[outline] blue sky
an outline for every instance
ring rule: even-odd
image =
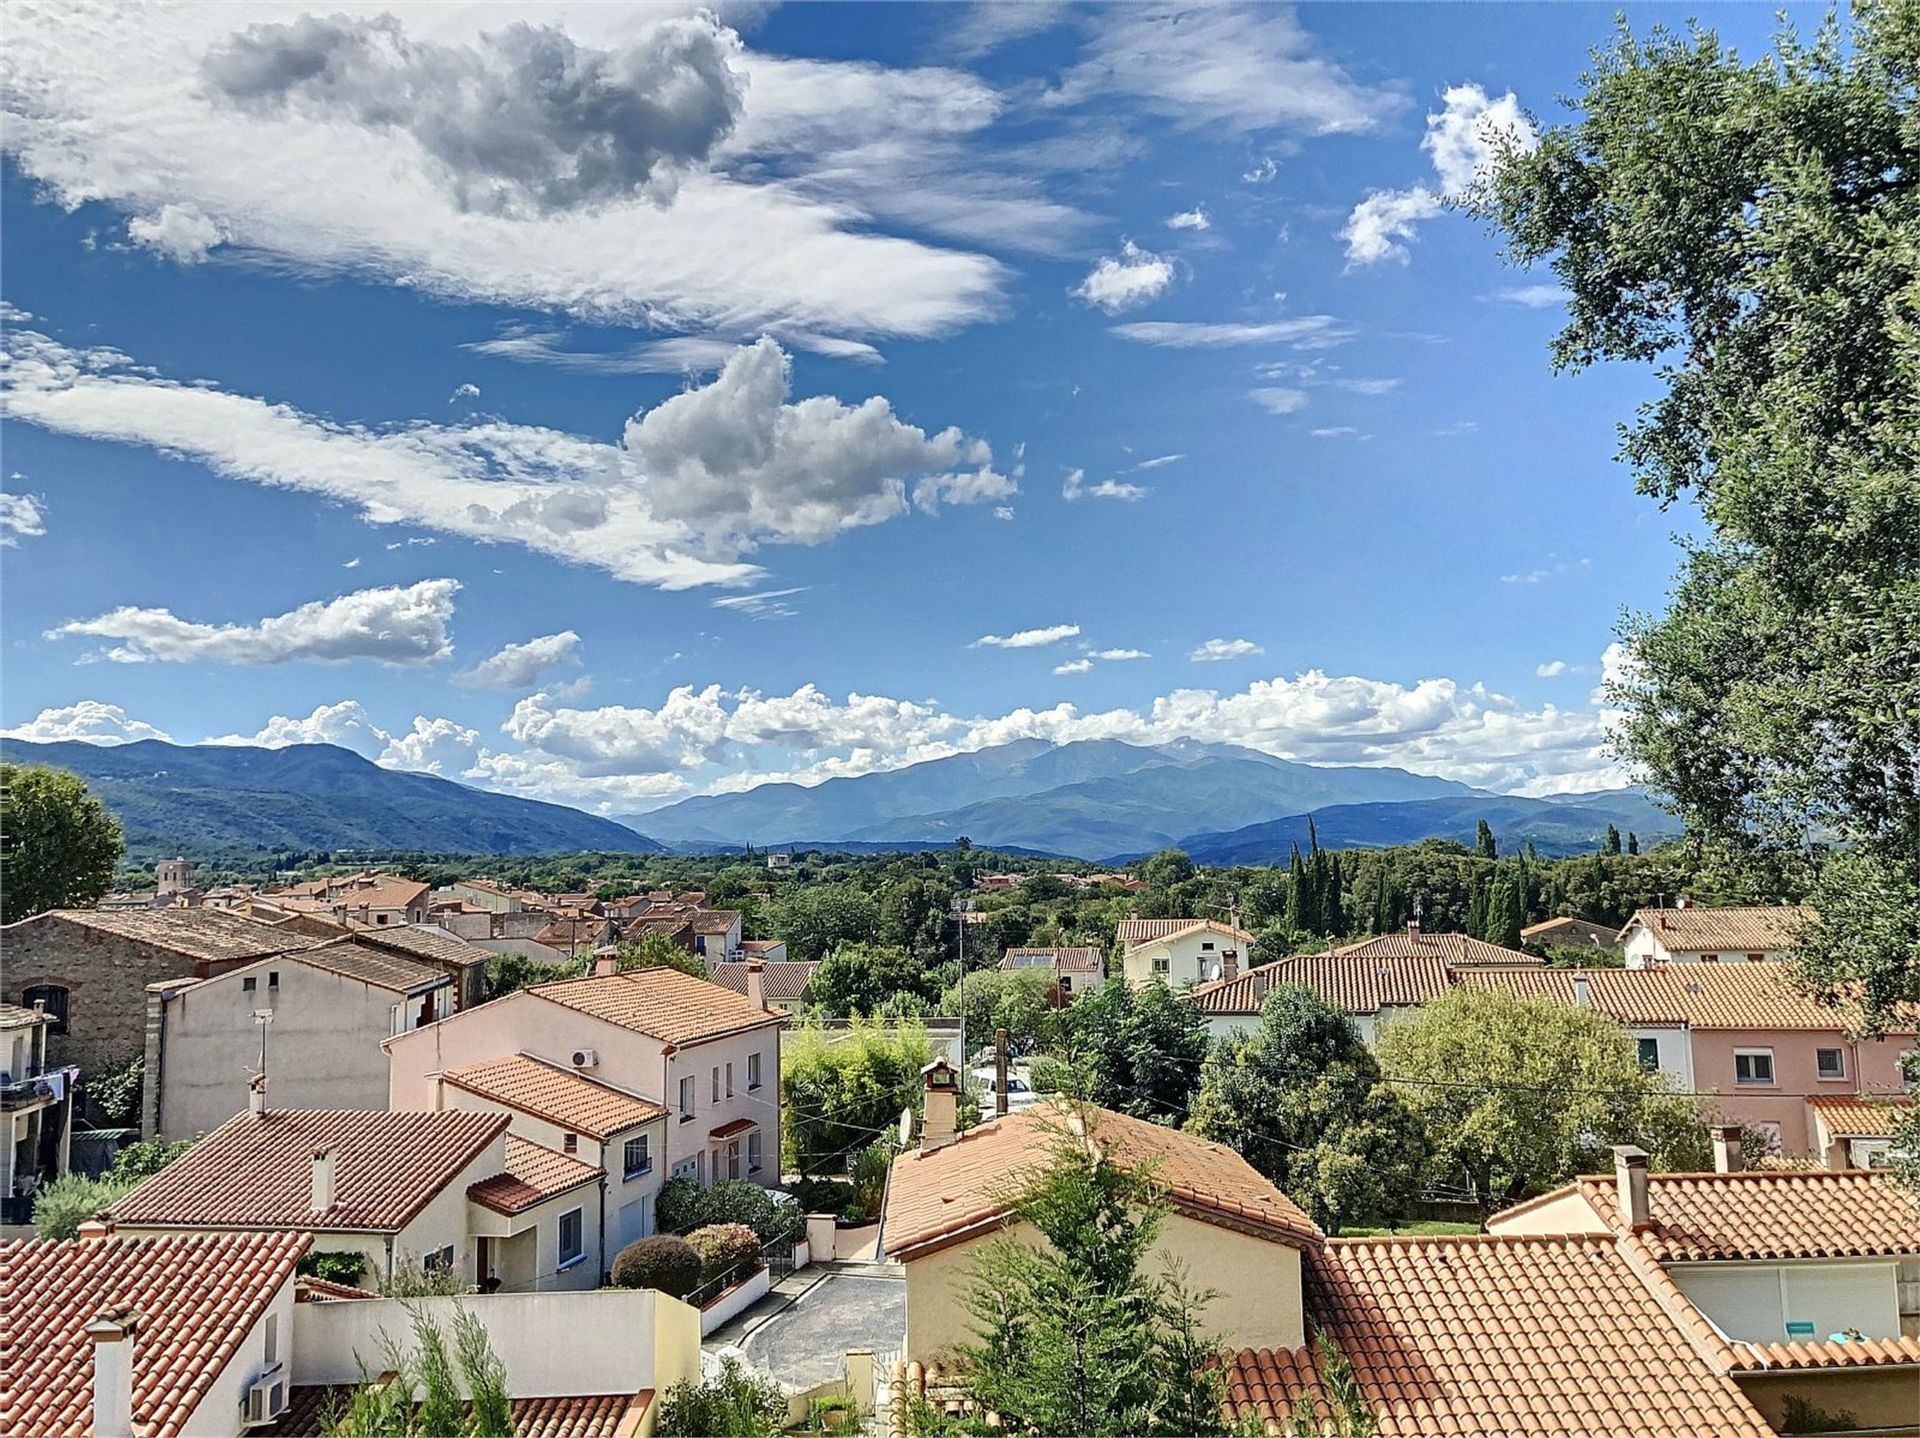
[[[1617,783],[1595,690],[1621,610],[1659,605],[1689,516],[1640,500],[1613,456],[1615,426],[1650,389],[1644,372],[1550,373],[1546,346],[1561,318],[1550,274],[1505,270],[1492,237],[1442,202],[1470,182],[1493,137],[1556,122],[1611,6],[1137,7],[814,5],[703,10],[548,5],[123,8],[18,10],[8,51],[4,256],[7,344],[1,722],[14,737],[342,742],[379,761],[618,814],[764,777],[851,774],[1020,736],[1220,739],[1316,762],[1387,763],[1526,793]],[[1708,16],[1724,36],[1757,53],[1773,25],[1769,8],[1719,6]],[[1685,9],[1631,6],[1631,26],[1684,22]]]

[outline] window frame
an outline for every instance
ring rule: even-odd
[[[1778,1087],[1777,1068],[1773,1049],[1769,1047],[1735,1048],[1734,1053],[1734,1079],[1737,1087]],[[1742,1060],[1764,1060],[1766,1077],[1742,1077],[1741,1072]]]
[[[1659,1039],[1648,1037],[1636,1037],[1637,1050],[1636,1055],[1640,1067],[1643,1072],[1650,1073],[1658,1072],[1660,1067]]]
[[[631,1180],[651,1172],[653,1167],[651,1134],[642,1133],[624,1141],[622,1154],[624,1180]],[[636,1144],[640,1147],[641,1161],[636,1166],[633,1157]]]
[[[688,1074],[680,1077],[678,1085],[678,1120],[682,1123],[692,1122],[696,1115],[698,1088],[697,1075]]]
[[[762,1087],[762,1054],[758,1051],[754,1051],[747,1056],[747,1091],[752,1092]]]
[[[1818,1045],[1815,1050],[1816,1078],[1823,1082],[1845,1082],[1848,1078],[1848,1071],[1845,1046],[1824,1047]],[[1837,1071],[1830,1072],[1823,1066],[1822,1059],[1827,1054],[1833,1054],[1838,1060]]]
[[[752,1174],[761,1172],[764,1167],[764,1143],[761,1131],[757,1128],[747,1132],[746,1141],[747,1173]]]
[[[586,1254],[585,1248],[584,1207],[577,1207],[560,1214],[556,1226],[556,1272],[564,1272],[584,1261]],[[566,1250],[567,1240],[566,1236],[569,1219],[574,1223],[576,1249],[570,1257]]]

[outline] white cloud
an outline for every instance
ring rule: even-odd
[[[1260,655],[1264,653],[1263,647],[1252,641],[1242,638],[1229,639],[1211,638],[1196,648],[1188,656],[1191,662],[1217,662]]]
[[[799,612],[797,607],[788,602],[792,596],[805,592],[808,586],[797,586],[721,597],[711,600],[713,607],[745,615],[753,620],[775,619],[792,617]]]
[[[1536,665],[1535,671],[1536,677],[1547,678],[1559,677],[1569,672],[1569,666],[1565,661],[1556,659]]]
[[[1593,558],[1584,556],[1574,560],[1561,560],[1550,553],[1544,563],[1530,570],[1503,574],[1499,577],[1502,583],[1517,585],[1535,585],[1551,579],[1584,572],[1592,570]]]
[[[1178,462],[1186,457],[1184,453],[1172,453],[1151,458],[1140,462],[1132,467],[1134,471],[1148,471],[1156,469]]]
[[[761,541],[816,543],[857,525],[878,523],[906,512],[908,485],[921,509],[1008,498],[1018,484],[993,468],[990,446],[951,428],[930,434],[898,419],[882,396],[849,406],[827,395],[792,401],[788,357],[771,339],[737,350],[713,383],[681,393],[632,419],[620,445],[482,416],[458,426],[421,421],[380,429],[307,415],[289,406],[154,376],[111,349],[72,349],[42,334],[14,326],[4,336],[10,362],[0,388],[0,414],[62,433],[148,446],[198,462],[224,476],[319,494],[357,507],[369,522],[416,526],[479,541],[514,543],[561,561],[604,569],[618,578],[672,589],[749,582],[762,572],[739,556]]]
[[[1345,378],[1332,381],[1333,386],[1354,393],[1369,396],[1381,396],[1392,392],[1398,388],[1401,383],[1400,378]]]
[[[1071,503],[1084,498],[1111,499],[1134,502],[1149,493],[1146,487],[1110,479],[1101,480],[1091,485],[1086,484],[1084,469],[1077,467],[1069,471],[1063,482],[1062,497]]]
[[[204,261],[210,251],[227,238],[222,228],[193,205],[168,203],[151,216],[136,216],[127,222],[128,237],[134,244],[182,265],[196,264]]]
[[[1075,660],[1067,661],[1054,667],[1051,672],[1057,676],[1075,675],[1090,672],[1094,666],[1092,660],[1087,657]]]
[[[459,384],[453,391],[449,398],[449,404],[464,400],[478,399],[481,394],[480,387],[469,382]]]
[[[1333,427],[1317,428],[1309,430],[1310,437],[1318,439],[1339,439],[1350,438],[1363,439],[1367,436],[1355,426],[1331,426]]]
[[[1190,210],[1178,212],[1168,217],[1165,222],[1166,227],[1178,231],[1191,231],[1202,232],[1211,229],[1211,219],[1203,205],[1197,205]]]
[[[1202,322],[1138,321],[1112,326],[1113,334],[1137,342],[1172,348],[1218,348],[1286,343],[1298,349],[1317,349],[1344,342],[1352,333],[1331,316],[1311,315],[1286,320],[1263,322]]]
[[[1247,395],[1258,405],[1269,413],[1279,415],[1294,413],[1306,406],[1309,398],[1304,391],[1294,388],[1270,386],[1250,389]]]
[[[479,732],[443,717],[431,719],[417,715],[409,732],[392,737],[375,761],[387,767],[437,774],[444,777],[465,777],[471,774],[483,751]]]
[[[389,745],[392,737],[376,725],[363,705],[356,701],[348,700],[329,705],[318,705],[307,717],[275,715],[251,736],[237,733],[206,739],[206,743],[227,746],[252,746],[279,748],[302,744],[328,744],[349,749],[369,759],[376,759]]]
[[[1088,657],[1094,660],[1106,662],[1120,662],[1146,659],[1152,657],[1148,652],[1130,648],[1112,648],[1101,650],[1091,651]]]
[[[1174,277],[1173,263],[1165,258],[1145,250],[1130,240],[1124,242],[1120,255],[1103,257],[1070,293],[1109,314],[1117,314],[1156,298],[1168,288]]]
[[[1373,191],[1354,207],[1340,233],[1350,267],[1409,258],[1407,243],[1414,238],[1418,224],[1439,215],[1447,202],[1465,196],[1488,175],[1507,146],[1531,151],[1538,139],[1512,92],[1493,100],[1479,84],[1450,86],[1444,91],[1442,109],[1428,114],[1423,144],[1437,176],[1437,185]]]
[[[1078,624],[1060,624],[1051,626],[1021,630],[1005,636],[990,634],[979,637],[970,647],[988,647],[1008,649],[1021,649],[1048,646],[1077,636],[1082,632]]]
[[[118,641],[104,656],[116,662],[202,662],[262,666],[298,660],[342,661],[365,658],[397,665],[423,665],[448,656],[452,648],[447,628],[453,614],[458,581],[438,578],[408,586],[364,590],[323,601],[312,601],[291,611],[250,624],[213,625],[181,619],[167,609],[124,606],[92,619],[69,622],[47,632],[47,638],[92,637]]]
[[[550,669],[578,663],[579,634],[567,630],[517,643],[508,643],[497,652],[454,679],[454,683],[468,687],[507,689],[523,689],[531,686]]]
[[[1524,308],[1539,309],[1563,306],[1569,297],[1568,291],[1559,283],[1539,283],[1503,288],[1485,297],[1494,301]]]
[[[45,534],[45,514],[36,496],[0,492],[0,547],[14,547],[21,537],[39,537]]]
[[[976,0],[959,8],[960,16],[949,32],[948,43],[955,54],[964,59],[975,59],[1011,42],[1041,33],[1058,25],[1068,17],[1071,8],[1062,0]]]
[[[78,741],[106,745],[113,745],[149,739],[171,741],[167,733],[146,722],[130,718],[121,706],[93,700],[82,700],[70,706],[44,709],[33,719],[22,725],[0,731],[0,738],[39,743]]]

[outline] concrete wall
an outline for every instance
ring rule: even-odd
[[[475,1273],[473,1244],[470,1237],[468,1187],[505,1170],[505,1134],[495,1138],[394,1237],[394,1265],[419,1264],[425,1256],[450,1243],[453,1247],[455,1267],[465,1283],[477,1283],[481,1276]]]
[[[1546,1202],[1497,1214],[1487,1221],[1487,1230],[1492,1233],[1512,1235],[1606,1234],[1611,1232],[1589,1202],[1574,1190]]]
[[[1887,1430],[1900,1434],[1913,1433],[1920,1408],[1920,1370],[1909,1368],[1886,1371],[1861,1370],[1742,1376],[1736,1381],[1747,1397],[1776,1429],[1783,1423],[1786,1398],[1794,1396],[1830,1414],[1852,1413],[1857,1432]]]
[[[270,1318],[276,1329],[277,1363],[289,1364],[296,1307],[310,1307],[294,1303],[294,1277],[290,1275],[262,1314],[255,1321],[233,1355],[212,1376],[202,1397],[190,1414],[182,1431],[186,1438],[229,1438],[244,1431],[241,1421],[246,1392],[267,1369],[267,1334]]]
[[[294,1381],[299,1384],[358,1383],[362,1369],[356,1355],[377,1371],[384,1333],[405,1344],[411,1332],[410,1307],[448,1323],[460,1306],[480,1317],[506,1370],[511,1391],[519,1396],[552,1396],[660,1391],[699,1372],[699,1321],[696,1309],[649,1290],[604,1289],[585,1293],[501,1294],[486,1296],[298,1304],[294,1330]]]
[[[247,1106],[246,1074],[259,1062],[261,1031],[252,1014],[256,1008],[272,1007],[274,1016],[267,1035],[270,1103],[280,1108],[384,1110],[387,1106],[388,1064],[381,1045],[391,1034],[397,1004],[417,1012],[420,1001],[281,956],[176,991],[162,1001],[159,1064],[149,1066],[146,1083],[159,1085],[158,1133],[169,1139],[186,1139],[209,1131]],[[441,1002],[452,1000],[451,986],[434,991]],[[248,978],[255,982],[254,992],[244,990]]]
[[[1895,1261],[1872,1263],[1815,1262],[1768,1264],[1724,1263],[1669,1265],[1667,1271],[1681,1291],[1731,1339],[1758,1342],[1786,1342],[1788,1322],[1812,1323],[1815,1341],[1848,1329],[1857,1329],[1869,1339],[1900,1337]]]
[[[1122,962],[1126,980],[1138,987],[1158,976],[1175,988],[1216,978],[1223,953],[1229,949],[1237,951],[1243,971],[1249,961],[1245,943],[1220,932],[1204,931],[1171,941],[1155,941],[1133,946],[1125,952]],[[1153,967],[1154,958],[1167,957],[1168,972],[1157,975]]]

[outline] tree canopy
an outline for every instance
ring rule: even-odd
[[[1192,1000],[1157,981],[1138,989],[1122,981],[1111,981],[1091,995],[1078,999],[1064,1012],[1067,1030],[1066,1045],[1082,1090],[1081,1096],[1100,1106],[1157,1122],[1179,1124],[1186,1119],[1209,1043],[1204,1017]]]
[[[52,909],[90,905],[108,891],[123,850],[120,826],[77,775],[52,767],[0,764],[0,920],[9,923]]]

